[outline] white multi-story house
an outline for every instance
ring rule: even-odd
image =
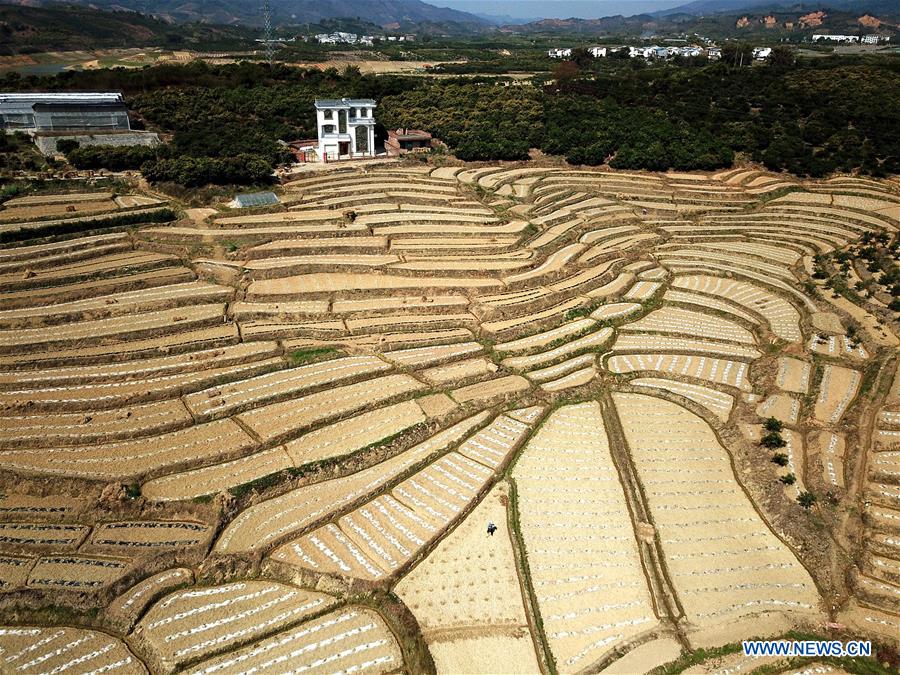
[[[572,48],[554,48],[547,51],[550,58],[566,58],[571,57],[572,53]]]
[[[588,51],[589,51],[594,58],[599,58],[606,57],[608,51],[607,47],[593,46],[595,47],[590,47]]]
[[[770,47],[757,47],[753,49],[752,55],[754,59],[759,60],[765,60],[771,56],[772,50]]]
[[[315,103],[318,135],[318,155],[321,161],[332,161],[343,159],[370,157],[375,157],[375,145],[374,130],[375,124],[374,111],[377,104],[373,99],[343,99],[317,99]]]

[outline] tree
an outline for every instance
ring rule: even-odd
[[[590,51],[582,47],[573,49],[570,59],[576,64],[579,69],[588,69],[593,65],[594,58]]]
[[[772,457],[772,462],[780,466],[787,466],[789,463],[789,457],[784,453],[775,453]]]
[[[796,481],[796,477],[794,473],[789,473],[780,477],[779,479],[783,484],[788,485],[793,485]]]
[[[770,417],[765,420],[764,427],[768,432],[781,432],[783,429],[783,423],[779,420],[773,417]]]
[[[800,505],[805,509],[809,510],[817,500],[816,496],[812,493],[807,491],[803,491],[798,495],[797,500]]]
[[[768,60],[769,66],[778,69],[787,69],[794,66],[796,60],[794,52],[790,47],[784,45],[780,45],[773,48]]]
[[[573,61],[568,60],[560,63],[554,69],[554,78],[558,84],[565,84],[577,79],[580,74],[580,70],[578,64]]]
[[[722,47],[722,62],[734,66],[747,66],[752,65],[753,56],[753,49],[752,45],[746,43],[728,42]]]
[[[57,151],[65,155],[67,155],[74,150],[80,147],[80,143],[76,139],[63,138],[58,141],[56,145]]]
[[[761,445],[767,448],[772,449],[784,447],[786,446],[786,442],[779,432],[770,432],[762,436],[760,441]]]

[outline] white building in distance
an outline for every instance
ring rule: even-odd
[[[375,156],[375,147],[374,128],[375,124],[374,111],[377,104],[373,99],[343,99],[319,99],[315,101],[318,137],[318,154],[320,161],[332,161]]]
[[[816,42],[825,41],[843,43],[858,43],[860,39],[859,36],[851,35],[825,34],[814,34],[811,41]]]

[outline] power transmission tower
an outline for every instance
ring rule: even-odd
[[[270,66],[273,64],[274,56],[274,43],[272,35],[271,13],[269,0],[264,0],[264,17],[265,39],[264,41],[267,60]]]

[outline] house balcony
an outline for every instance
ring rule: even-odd
[[[322,141],[339,142],[351,142],[351,133],[331,132],[333,133],[323,133],[320,137]]]

